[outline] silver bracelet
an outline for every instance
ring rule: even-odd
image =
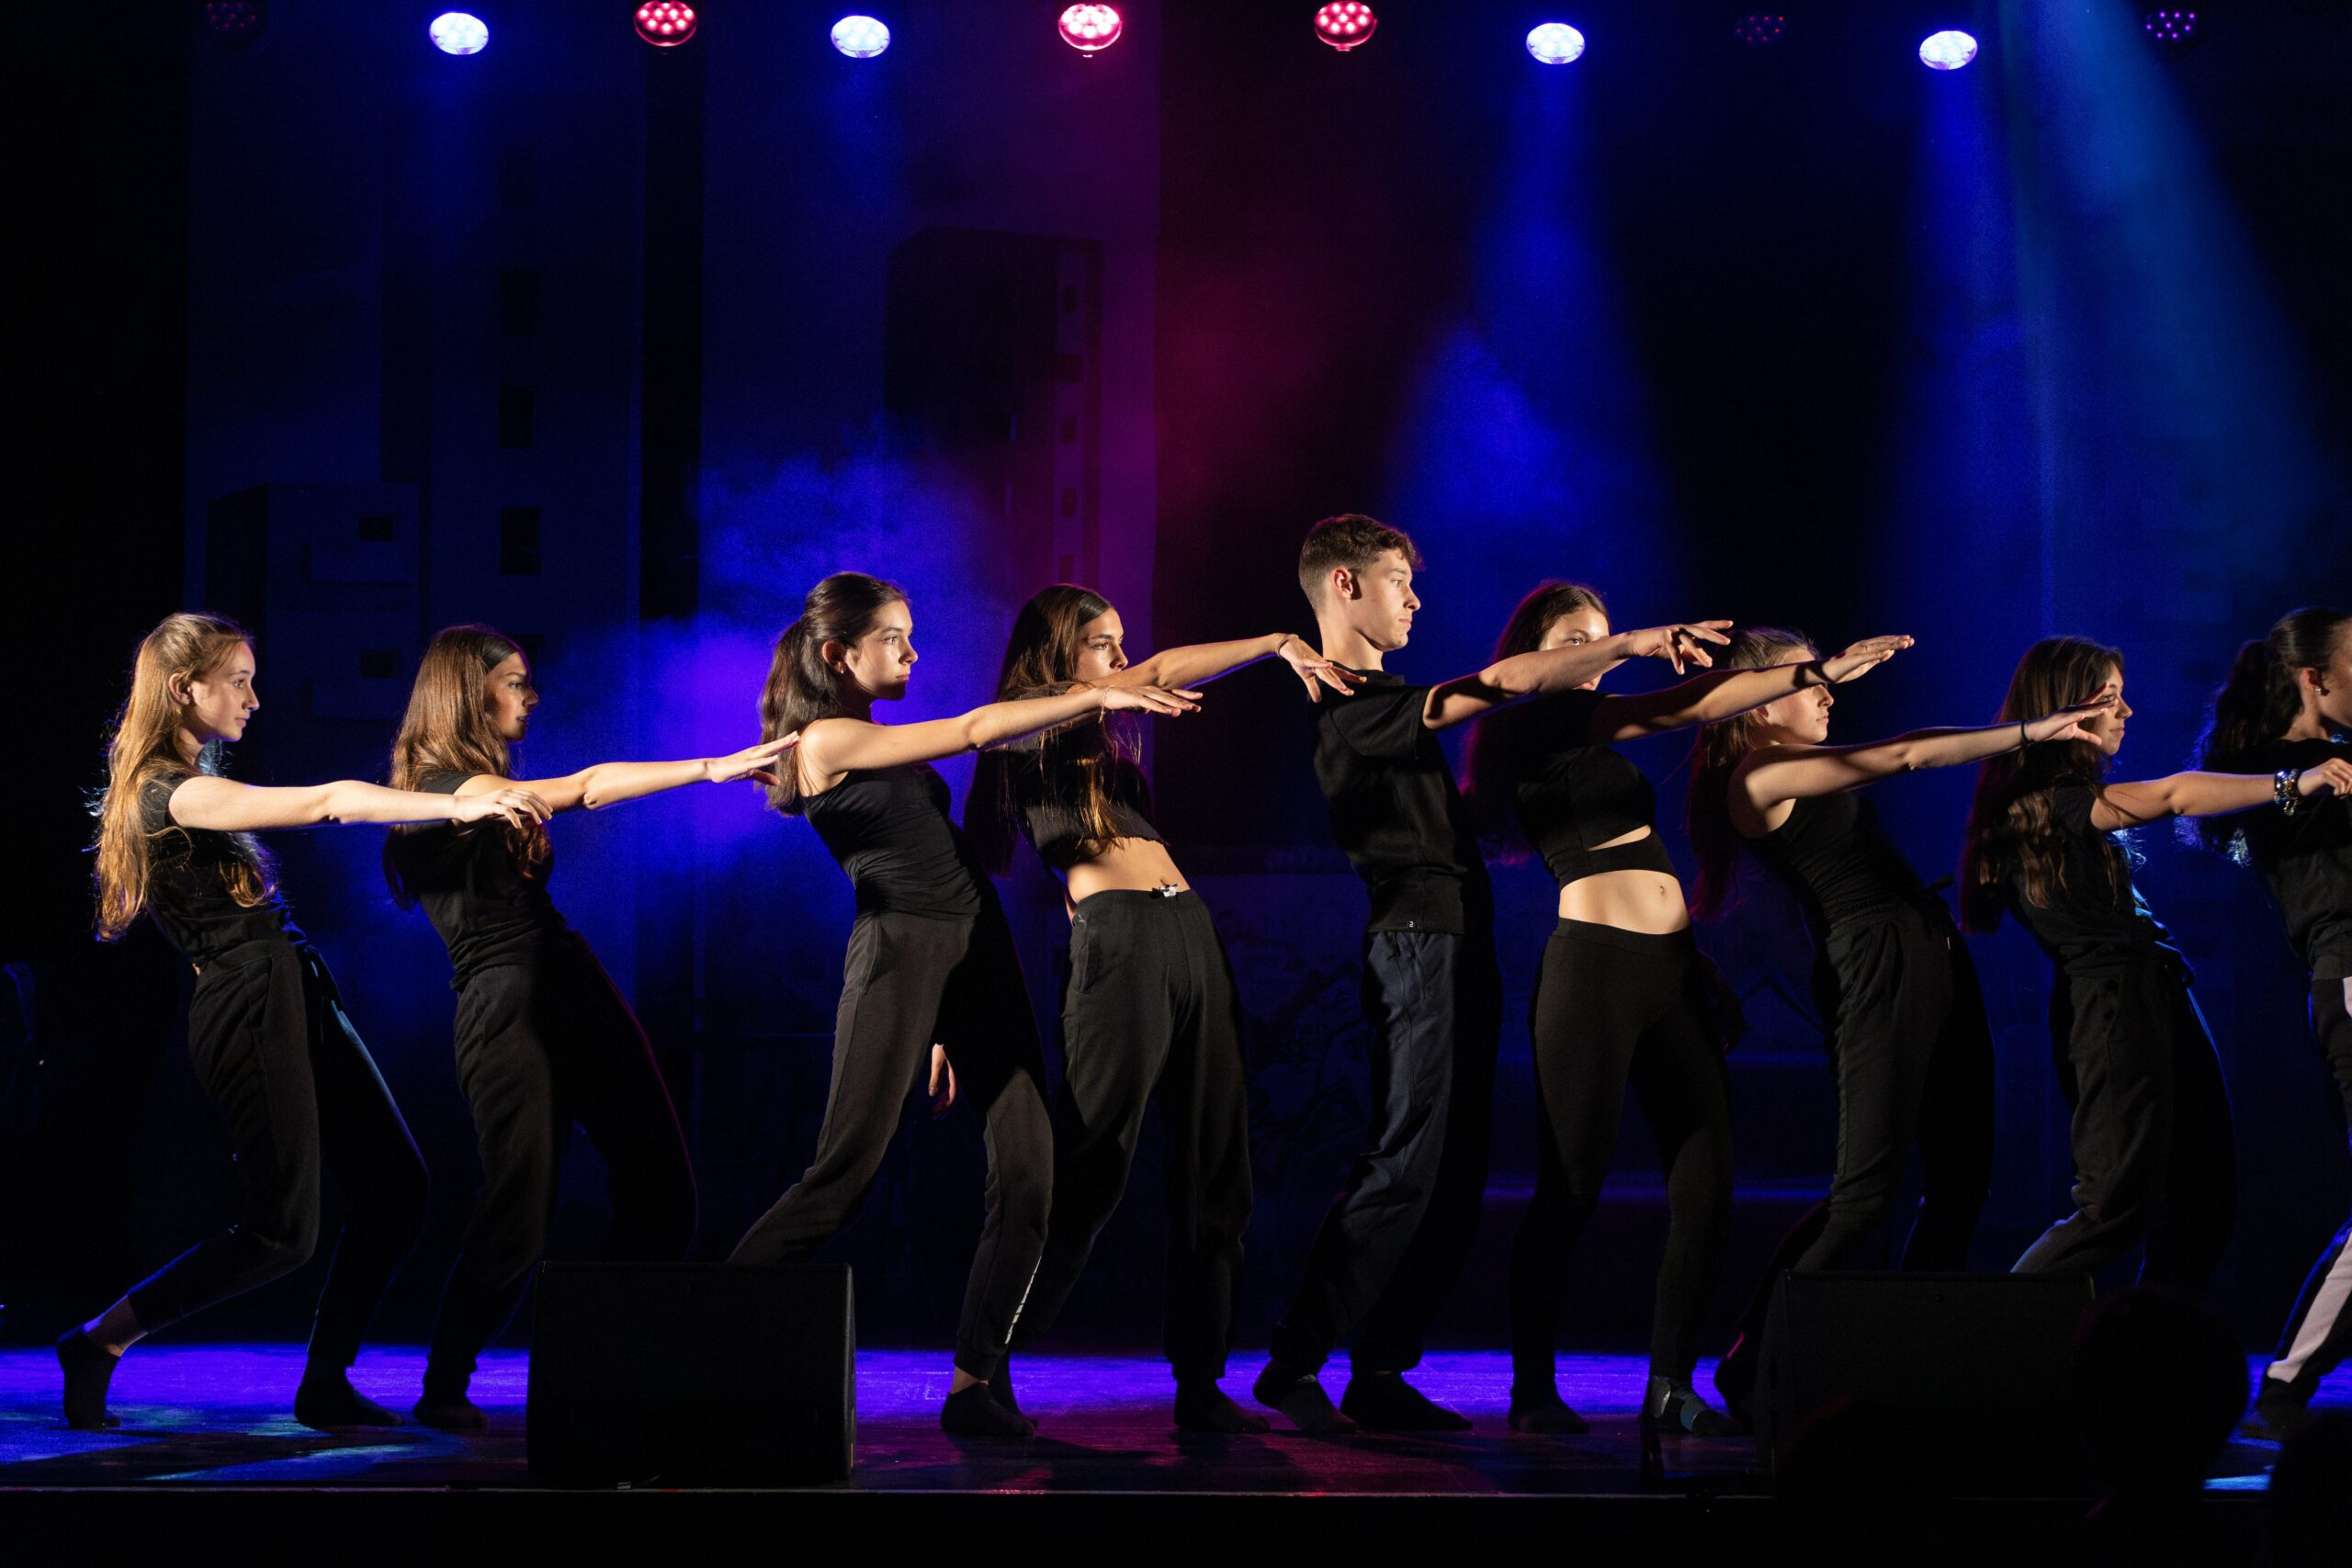
[[[2302,807],[2303,799],[2299,788],[2300,771],[2291,767],[2278,770],[2274,777],[2274,799],[2282,815],[2293,817]]]

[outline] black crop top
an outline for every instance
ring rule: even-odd
[[[181,827],[172,820],[168,805],[173,792],[193,774],[175,769],[151,777],[142,787],[140,801],[141,826],[151,840],[146,910],[168,940],[199,970],[232,950],[252,942],[301,942],[303,934],[292,925],[285,904],[274,887],[258,906],[240,905],[230,891],[229,875],[240,863],[258,874],[263,870],[260,855],[243,835]]]
[[[1760,838],[1747,840],[1758,859],[1779,874],[1799,900],[1818,930],[1901,907],[1923,894],[1923,883],[1883,829],[1871,803],[1851,791],[1796,800],[1781,826]]]
[[[1035,750],[1013,754],[1008,773],[1022,831],[1046,863],[1057,872],[1066,872],[1080,859],[1081,845],[1090,837],[1079,807],[1047,797],[1046,763]],[[1140,768],[1127,757],[1112,752],[1103,764],[1112,771],[1107,788],[1110,823],[1116,838],[1157,842],[1164,841],[1146,815],[1149,808],[1149,789]]]
[[[2251,856],[2280,912],[2290,938],[2317,980],[2340,980],[2352,975],[2352,798],[2332,794],[2307,798],[2292,818],[2267,807],[2237,818]],[[2285,768],[2308,769],[2335,756],[2352,761],[2352,743],[2316,739],[2276,742],[2260,750],[2250,765],[2269,773]]]
[[[467,824],[440,824],[391,833],[388,849],[399,885],[419,901],[448,950],[458,983],[484,969],[536,960],[568,929],[548,894],[553,856],[533,868],[518,863],[502,818],[491,818]],[[415,786],[420,792],[455,794],[472,774],[461,771],[424,774]]]
[[[985,878],[970,861],[960,833],[949,817],[950,793],[944,780],[927,763],[853,772],[823,794],[805,798],[804,816],[853,883],[859,912],[899,912],[950,919],[974,918],[983,909]]]
[[[1590,739],[1591,726],[1603,697],[1599,692],[1575,691],[1548,696],[1482,722],[1504,725],[1513,806],[1526,840],[1540,853],[1560,886],[1611,871],[1643,870],[1674,876],[1674,866],[1655,827],[1656,794],[1645,773],[1611,748]],[[1646,836],[1618,845],[1609,841],[1647,827]]]
[[[2007,908],[2054,963],[2068,973],[2089,974],[2117,970],[2155,958],[2187,968],[2166,929],[2154,919],[2133,883],[2127,852],[2114,844],[2110,862],[2109,838],[2090,822],[2096,795],[2088,785],[2063,784],[2051,789],[2051,817],[2063,835],[2064,886],[2050,889],[2048,906],[2034,906],[2027,897],[2022,869],[2012,868],[2003,888]]]

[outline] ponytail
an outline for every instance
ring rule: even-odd
[[[2191,752],[2191,766],[2219,772],[2253,773],[2261,749],[2284,735],[2300,713],[2301,703],[2295,672],[2303,668],[2324,667],[2352,616],[2330,608],[2306,606],[2279,618],[2265,638],[2242,645],[2222,684],[2214,694],[2206,723]],[[2183,839],[2238,855],[2242,853],[2242,828],[2229,817],[2183,818],[2177,826]]]
[[[844,713],[834,672],[824,663],[823,648],[827,642],[853,643],[871,629],[876,616],[887,605],[906,601],[906,592],[896,584],[860,572],[838,572],[824,579],[807,594],[802,614],[779,636],[759,706],[763,741],[803,731],[818,720]],[[788,765],[777,768],[767,793],[771,807],[784,815],[801,815],[805,806],[797,755]]]

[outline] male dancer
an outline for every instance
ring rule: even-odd
[[[1687,623],[1618,634],[1594,642],[1511,657],[1439,686],[1415,686],[1381,668],[1385,656],[1405,647],[1420,604],[1412,581],[1423,560],[1408,536],[1365,515],[1329,517],[1310,528],[1300,555],[1299,581],[1315,612],[1323,656],[1363,678],[1361,690],[1317,707],[1315,766],[1338,840],[1371,891],[1361,991],[1367,1021],[1374,1118],[1370,1140],[1317,1231],[1292,1310],[1277,1326],[1253,1396],[1310,1433],[1465,1429],[1471,1423],[1413,1389],[1401,1375],[1419,1362],[1427,1324],[1463,1265],[1475,1233],[1487,1172],[1489,1117],[1501,1008],[1489,883],[1437,732],[1524,697],[1574,689],[1635,655],[1709,664],[1702,641],[1723,642],[1726,622]],[[1340,1342],[1351,1342],[1351,1377],[1340,1408],[1331,1405],[1316,1375]]]

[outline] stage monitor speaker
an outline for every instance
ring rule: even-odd
[[[2094,1297],[2089,1276],[1792,1272],[1776,1284],[1761,1348],[1754,1406],[1758,1455],[1784,1480],[1795,1463],[1861,1468],[1899,1464],[1950,1495],[2073,1495],[2087,1483],[2067,1403],[2075,1335]],[[1809,1454],[1792,1454],[1792,1438],[1810,1447]]]
[[[694,1264],[548,1264],[538,1269],[527,1401],[527,1459],[533,1480],[556,1486],[760,1486],[841,1480],[852,1472],[854,1445],[854,1337],[853,1280],[848,1267],[749,1267]]]

